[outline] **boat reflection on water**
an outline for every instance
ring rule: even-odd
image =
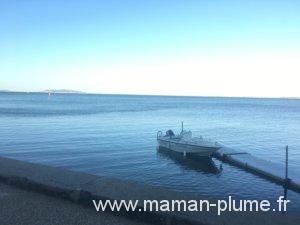
[[[188,154],[184,157],[183,154],[164,148],[158,147],[157,150],[158,155],[172,160],[177,164],[181,166],[184,170],[192,170],[203,173],[208,174],[218,174],[222,171],[215,164],[211,157],[204,157],[198,156],[195,154]]]

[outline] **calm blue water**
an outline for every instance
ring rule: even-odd
[[[141,96],[70,94],[55,94],[48,100],[48,94],[0,93],[0,155],[28,161],[63,167],[103,176],[110,176],[169,188],[180,191],[200,194],[213,197],[224,197],[231,195],[237,198],[266,199],[274,200],[284,193],[282,187],[232,166],[223,163],[223,170],[220,174],[217,169],[221,163],[215,159],[210,163],[156,151],[156,134],[157,130],[173,129],[179,132],[181,120],[185,122],[185,127],[192,130],[195,135],[202,135],[216,140],[228,146],[246,151],[258,156],[283,164],[285,153],[284,148],[287,143],[290,147],[290,169],[300,173],[300,100],[229,98]],[[292,201],[290,208],[294,210],[300,210],[300,194],[288,190],[288,196]]]

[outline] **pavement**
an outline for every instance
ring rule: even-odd
[[[3,225],[74,225],[127,225],[146,224],[141,222],[132,220],[124,217],[114,215],[110,213],[98,212],[94,209],[79,205],[67,200],[49,196],[35,192],[28,191],[17,188],[16,187],[0,183],[0,224]]]

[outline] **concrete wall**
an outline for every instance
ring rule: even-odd
[[[162,188],[145,185],[133,182],[124,181],[116,179],[92,175],[80,172],[76,172],[60,168],[24,162],[12,159],[0,157],[0,181],[26,189],[66,199],[89,207],[93,207],[92,199],[98,200],[100,199],[104,200],[108,199],[115,200],[170,200],[175,199],[180,200],[184,199],[186,200],[193,199],[197,200],[206,198],[196,195],[189,195]],[[139,207],[142,211],[128,212],[113,212],[118,215],[153,223],[158,224],[240,224],[248,225],[265,224],[299,224],[300,218],[293,216],[288,216],[282,217],[281,215],[264,213],[246,213],[228,212],[224,213],[220,216],[217,216],[216,211],[206,212],[143,212],[143,203],[140,201]],[[213,203],[216,200],[210,199]]]

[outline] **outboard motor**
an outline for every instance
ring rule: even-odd
[[[175,136],[174,132],[172,130],[168,130],[167,132],[166,130],[166,136],[171,136],[169,137]]]

